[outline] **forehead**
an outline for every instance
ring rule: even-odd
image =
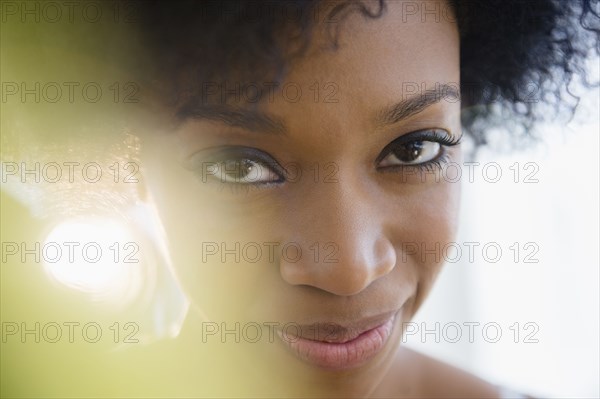
[[[384,12],[378,17],[366,17],[359,9],[334,18],[319,17],[305,54],[291,63],[283,81],[277,83],[270,80],[249,82],[245,81],[207,82],[203,85],[201,98],[195,98],[204,104],[229,105],[266,111],[289,124],[296,124],[298,128],[305,128],[309,119],[318,122],[320,129],[329,124],[332,131],[342,129],[344,125],[364,124],[367,118],[372,121],[379,110],[416,95],[435,90],[444,85],[458,88],[460,75],[459,60],[459,36],[457,24],[447,3],[442,1],[386,1]],[[366,2],[369,11],[375,14],[379,7],[379,2]],[[324,2],[324,8],[317,14],[326,16],[333,5]],[[441,107],[455,106],[455,97]],[[332,47],[332,39],[338,46]]]
[[[409,91],[424,84],[445,83],[459,83],[459,39],[458,28],[452,9],[447,1],[429,0],[412,1],[390,0],[383,2],[383,12],[380,12],[380,1],[367,1],[361,2],[362,8],[350,3],[345,5],[344,12],[334,12],[343,2],[322,1],[310,15],[315,24],[311,31],[308,48],[301,57],[295,58],[286,66],[284,80],[279,85],[288,83],[290,97],[293,101],[295,84],[301,84],[305,91],[316,90],[309,85],[318,81],[324,84],[330,81],[347,91],[354,87],[358,88],[366,85],[375,87],[378,80],[387,82],[380,89],[398,94],[398,86]],[[236,86],[241,86],[241,100],[255,100],[253,93],[257,87],[266,93],[259,98],[260,102],[272,102],[276,99],[266,96],[275,90],[273,78],[246,80],[233,77],[227,79],[224,90],[206,87],[207,100],[211,102],[211,92],[219,91],[220,97],[236,100]],[[281,45],[290,47],[289,52],[295,52],[297,43],[283,39]],[[256,71],[255,76],[262,76],[262,71]],[[248,87],[244,93],[244,85]]]
[[[412,90],[416,86],[427,85],[430,89],[437,83],[459,83],[459,38],[458,27],[446,2],[442,1],[396,1],[386,1],[386,11],[378,18],[367,18],[359,12],[348,13],[343,19],[339,18],[330,23],[322,22],[316,26],[314,37],[307,55],[292,65],[287,81],[308,83],[312,80],[331,81],[350,92],[363,91],[367,86],[385,96],[392,95],[396,98],[400,93]],[[333,29],[337,31],[338,46],[333,51],[329,43]],[[408,6],[413,6],[422,9],[422,13]]]

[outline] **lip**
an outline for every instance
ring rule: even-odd
[[[397,312],[344,326],[336,323],[317,323],[309,325],[295,325],[291,328],[287,328],[283,330],[277,330],[277,334],[286,347],[300,359],[315,366],[330,370],[344,370],[359,367],[366,363],[378,354],[387,342],[392,332]]]

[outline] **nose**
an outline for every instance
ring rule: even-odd
[[[390,273],[396,264],[396,253],[393,245],[385,235],[385,212],[374,203],[372,195],[349,184],[343,186],[341,181],[331,184],[323,184],[315,191],[306,193],[300,202],[289,207],[291,213],[285,217],[288,230],[288,247],[291,240],[296,248],[290,256],[281,256],[280,261],[280,272],[282,277],[288,284],[312,286],[339,296],[348,296],[358,294],[376,280]]]

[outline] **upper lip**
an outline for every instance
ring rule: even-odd
[[[294,340],[301,338],[303,339],[328,343],[344,343],[355,339],[362,334],[384,324],[398,312],[398,309],[393,311],[366,318],[362,318],[355,321],[345,322],[339,322],[335,321],[327,322],[316,322],[309,324],[288,323],[281,329],[281,333],[285,339]]]

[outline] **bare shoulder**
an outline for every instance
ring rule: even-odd
[[[463,370],[410,349],[401,347],[389,371],[379,387],[374,393],[374,397],[441,398],[507,398],[506,393],[501,388]],[[525,398],[527,396],[514,396],[515,399],[520,397]]]

